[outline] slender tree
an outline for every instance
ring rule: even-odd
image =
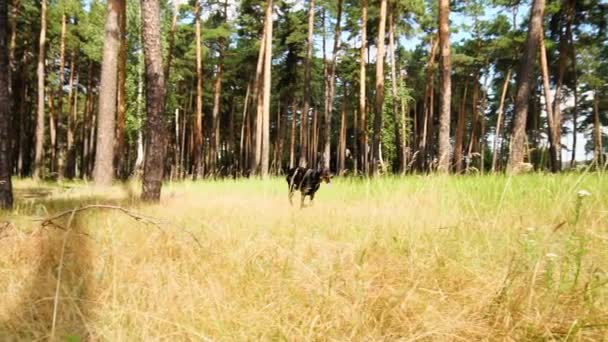
[[[380,5],[380,17],[378,31],[376,61],[375,108],[374,125],[372,141],[372,167],[375,174],[378,172],[378,164],[382,161],[381,150],[381,137],[382,121],[384,98],[384,70],[385,48],[385,32],[386,24],[387,2],[386,0],[381,0]]]
[[[126,140],[125,130],[126,120],[126,83],[127,71],[126,67],[127,61],[127,46],[126,17],[127,17],[126,4],[127,0],[121,0],[119,12],[119,26],[120,44],[118,58],[117,83],[117,100],[116,123],[115,159],[114,163],[116,171],[116,176],[121,178],[127,175],[124,171],[126,158],[125,152]]]
[[[304,102],[303,109],[301,113],[300,124],[300,151],[299,166],[307,166],[307,156],[309,152],[308,117],[310,109],[311,91],[311,75],[313,46],[314,40],[313,42],[315,14],[315,0],[309,0],[308,19],[308,25],[306,49],[306,54],[304,70]],[[313,154],[317,151],[313,149]]]
[[[37,98],[37,110],[35,136],[35,150],[34,157],[33,178],[38,179],[42,176],[43,168],[42,159],[43,155],[45,123],[44,124],[45,112],[45,73],[44,69],[46,40],[46,33],[47,19],[46,21],[47,9],[46,0],[41,0],[40,21],[39,49],[38,53],[37,72],[37,83],[38,87]]]
[[[155,202],[160,200],[161,189],[164,170],[165,155],[166,149],[165,143],[166,139],[166,126],[164,117],[165,87],[162,57],[161,41],[160,8],[158,0],[141,0],[142,31],[145,65],[146,93],[146,110],[147,114],[146,127],[146,145],[142,191],[142,200]]]
[[[10,131],[10,124],[11,120],[10,113],[9,84],[9,65],[7,37],[8,37],[8,5],[7,0],[0,0],[0,209],[11,209],[13,204],[11,173],[12,166],[11,162]]]
[[[224,60],[226,40],[224,37],[219,37],[219,59],[217,67],[216,77],[213,85],[214,89],[213,101],[212,122],[211,150],[210,167],[214,173],[217,172],[216,167],[217,162],[219,159],[220,133],[220,114],[222,83],[222,79],[224,67]],[[227,2],[224,2],[224,12],[223,10],[224,21],[227,21]]]
[[[440,104],[439,125],[438,172],[448,172],[450,163],[450,152],[451,148],[450,141],[450,118],[451,96],[451,66],[449,24],[449,0],[439,0],[439,41],[441,53],[440,65],[441,73]]]
[[[360,60],[360,77],[359,82],[360,86],[359,97],[359,110],[361,117],[358,135],[359,135],[360,145],[358,150],[361,155],[361,167],[364,174],[369,174],[369,168],[367,148],[368,143],[366,115],[367,111],[366,94],[366,70],[367,30],[367,0],[361,0],[361,7],[362,14],[361,19],[361,37]]]
[[[271,75],[272,46],[273,24],[272,16],[273,10],[273,0],[268,0],[265,23],[266,29],[265,28],[266,39],[264,59],[263,99],[263,113],[261,117],[263,122],[261,160],[261,169],[260,171],[262,178],[268,177],[269,166],[270,140],[269,136],[270,122],[270,101]]]
[[[549,81],[549,75],[546,51],[544,34],[541,34],[540,39],[540,62],[543,81],[543,89],[545,100],[545,109],[546,111],[548,124],[547,125],[549,141],[549,154],[552,172],[558,172],[559,168],[558,164],[559,162],[558,155],[558,146],[561,146],[561,142],[557,141],[555,132],[556,126],[554,122],[555,118],[552,106],[551,95]]]
[[[120,41],[120,36],[119,19],[122,0],[109,0],[107,3],[107,11],[105,27],[103,55],[101,73],[99,100],[99,105],[97,119],[96,151],[95,156],[95,164],[93,174],[95,184],[99,186],[107,186],[111,185],[114,174],[113,170],[115,134],[117,90],[117,74],[118,56]]]
[[[463,93],[460,102],[460,107],[458,112],[456,132],[455,134],[454,157],[454,164],[455,172],[458,173],[462,172],[463,168],[463,151],[464,135],[466,119],[465,111],[468,87],[468,82],[465,82]]]
[[[510,173],[516,173],[521,170],[521,165],[524,161],[526,132],[525,129],[528,111],[529,99],[532,88],[532,76],[540,39],[542,32],[542,24],[545,0],[534,0],[532,5],[526,45],[521,59],[517,76],[517,86],[515,104],[515,114],[511,138],[510,155],[508,169]]]
[[[512,70],[513,69],[509,68],[503,84],[499,106],[497,112],[497,119],[495,135],[493,143],[492,156],[492,164],[491,168],[492,172],[496,171],[497,164],[498,150],[498,144],[502,137],[502,127],[504,119],[503,117],[504,109],[504,105],[507,93],[509,83],[511,78]]]
[[[593,109],[594,131],[594,159],[598,168],[604,166],[604,155],[602,141],[602,126],[600,120],[600,115],[599,104],[600,98],[599,93],[595,89],[593,97]]]
[[[203,144],[203,113],[202,115],[203,99],[202,95],[203,87],[203,71],[202,62],[201,39],[201,6],[199,0],[195,0],[195,24],[196,76],[196,107],[193,131],[194,139],[192,153],[193,178],[196,179],[203,176],[202,150]]]
[[[54,157],[53,164],[55,165],[59,180],[64,177],[65,173],[66,141],[62,138],[64,125],[63,98],[63,91],[65,80],[65,45],[66,41],[67,19],[66,13],[64,12],[61,17],[60,51],[60,61],[58,73],[59,81],[57,92],[57,109],[55,117],[51,123],[51,127],[55,126],[55,139],[52,147],[53,149]]]
[[[401,135],[405,133],[401,131],[401,123],[402,119],[398,107],[399,100],[397,74],[396,70],[397,64],[395,50],[396,50],[395,37],[395,26],[394,19],[396,8],[396,6],[392,6],[392,8],[388,15],[389,15],[389,48],[391,60],[391,79],[392,101],[392,108],[394,123],[395,141],[395,145],[397,152],[397,172],[404,172],[406,165],[404,155],[405,146],[403,145],[404,140]]]
[[[330,169],[331,151],[331,119],[333,111],[333,105],[335,93],[335,85],[336,71],[337,57],[340,47],[341,21],[342,11],[342,0],[337,0],[337,17],[336,26],[334,30],[335,33],[334,38],[334,44],[331,64],[329,67],[329,82],[328,96],[325,100],[324,131],[323,167],[326,169]]]

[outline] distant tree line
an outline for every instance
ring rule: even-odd
[[[517,171],[526,168],[556,172],[576,165],[577,133],[585,133],[596,168],[606,164],[608,61],[607,27],[608,5],[599,0],[535,0],[529,5],[517,0],[428,0],[222,0],[218,1],[114,0],[85,2],[80,0],[0,0],[0,207],[12,206],[10,175],[40,179],[93,179],[98,186],[142,174],[144,199],[158,201],[162,180],[213,177],[268,176],[296,166],[331,168],[334,173],[369,176],[381,173],[440,172],[448,173]],[[453,40],[453,32],[466,32],[463,39]],[[572,145],[564,146],[563,137],[572,136]],[[562,161],[564,148],[572,154]]]

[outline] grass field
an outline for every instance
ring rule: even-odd
[[[16,181],[16,210],[0,215],[0,340],[67,340],[71,341],[200,340],[229,341],[264,340],[306,341],[310,340],[361,341],[425,340],[429,341],[522,340],[606,340],[608,333],[608,176],[575,173],[563,175],[534,174],[511,178],[504,176],[469,176],[463,177],[413,176],[373,180],[335,179],[331,186],[322,185],[313,207],[302,210],[288,205],[284,179],[177,183],[165,185],[160,205],[138,204],[138,184],[124,184],[102,192],[82,183],[50,184]],[[92,203],[119,205],[143,217],[138,221],[124,212],[112,209],[90,209],[43,224],[34,220]],[[589,191],[590,196],[576,195],[581,190]]]

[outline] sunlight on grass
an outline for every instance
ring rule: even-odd
[[[101,340],[143,340],[156,339],[189,340],[368,340],[603,339],[608,332],[608,178],[594,174],[541,175],[507,176],[473,176],[459,177],[417,176],[376,179],[335,179],[331,186],[322,185],[312,208],[289,207],[284,179],[189,182],[166,184],[159,205],[142,205],[137,200],[140,185],[132,182],[101,192],[84,183],[50,184],[16,181],[16,209],[0,220],[0,339],[44,339],[50,336],[53,306],[57,304],[57,337]],[[61,228],[43,227],[34,219],[94,202],[118,205],[159,220],[160,227],[139,222],[121,212],[93,209],[77,214],[68,228],[69,214],[57,222]],[[591,197],[578,198],[578,190],[589,190]],[[54,297],[61,264],[58,303]],[[59,261],[65,243],[64,263]],[[188,233],[200,240],[200,247]]]

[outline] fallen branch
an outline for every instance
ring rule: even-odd
[[[39,219],[35,219],[35,221],[41,221],[42,227],[51,225],[59,228],[65,230],[65,228],[54,221],[68,215],[80,213],[80,212],[92,209],[106,209],[119,211],[137,221],[145,224],[149,224],[154,226],[163,232],[165,232],[163,228],[162,224],[171,225],[170,223],[163,222],[155,218],[137,213],[120,206],[97,204],[91,204],[61,212],[48,218]],[[200,242],[193,233],[183,228],[177,227],[186,232],[201,248],[202,246]]]

